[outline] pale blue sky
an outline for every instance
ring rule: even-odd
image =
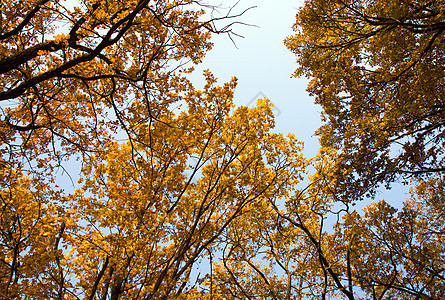
[[[260,93],[270,99],[277,109],[277,123],[276,132],[286,133],[293,133],[300,140],[305,142],[305,156],[314,156],[318,149],[318,139],[311,136],[320,125],[320,108],[315,105],[305,90],[308,82],[306,78],[290,78],[296,67],[295,56],[284,46],[283,41],[287,36],[292,35],[292,26],[295,21],[295,16],[302,1],[290,0],[259,0],[255,1],[241,0],[234,9],[233,13],[238,13],[251,6],[257,6],[247,12],[237,20],[259,27],[237,25],[232,29],[245,37],[243,38],[234,37],[236,47],[226,35],[214,36],[214,47],[207,55],[203,63],[196,67],[196,72],[192,78],[196,86],[201,88],[203,84],[202,75],[202,70],[209,69],[219,80],[219,84],[229,81],[232,76],[238,77],[238,84],[235,95],[235,103],[239,105],[249,105],[254,97]],[[236,1],[222,0],[222,6],[227,7]]]

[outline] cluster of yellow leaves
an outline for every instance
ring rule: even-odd
[[[335,237],[329,245],[338,256],[336,259],[339,272],[350,273],[354,281],[354,285],[358,285],[370,297],[376,298],[391,297],[403,298],[417,296],[424,298],[441,299],[444,295],[445,281],[443,276],[444,230],[444,226],[442,218],[444,209],[444,191],[443,182],[436,180],[421,183],[412,193],[412,197],[404,203],[403,208],[398,210],[382,200],[365,208],[365,213],[361,216],[356,212],[351,212],[344,216],[344,222],[337,227]]]
[[[295,26],[296,34],[285,41],[288,48],[296,54],[299,65],[296,75],[304,75],[312,77],[307,91],[316,96],[316,102],[322,106],[325,124],[317,131],[323,147],[338,150],[339,157],[332,169],[333,179],[338,181],[335,192],[346,200],[361,198],[368,193],[373,195],[378,184],[388,184],[397,179],[415,177],[422,178],[444,170],[444,140],[442,134],[445,114],[443,61],[445,56],[443,2],[417,1],[339,1],[313,0],[306,3],[299,12]]]
[[[28,178],[16,170],[11,173],[2,172],[2,189],[0,193],[1,204],[0,225],[1,234],[0,249],[0,297],[5,299],[18,298],[24,296],[35,298],[56,298],[59,287],[60,273],[64,260],[61,248],[61,239],[65,229],[64,217],[62,211],[63,207],[59,205],[61,196],[60,192],[51,190],[48,185],[36,179]]]
[[[43,299],[57,295],[68,298],[75,294],[86,298],[123,297],[134,299],[156,297],[183,297],[194,294],[194,281],[202,278],[192,272],[193,267],[210,252],[217,256],[219,251],[227,245],[227,239],[233,230],[252,224],[261,218],[267,222],[261,212],[271,209],[271,205],[289,194],[301,179],[307,164],[301,153],[302,147],[293,136],[286,137],[269,132],[275,125],[269,100],[260,100],[255,108],[240,107],[235,110],[232,102],[235,79],[221,87],[216,86],[216,79],[206,71],[207,84],[201,92],[175,77],[170,78],[169,86],[182,86],[182,99],[185,108],[175,113],[166,111],[147,123],[138,122],[132,129],[136,138],[123,144],[116,142],[110,143],[105,150],[84,158],[83,166],[82,188],[72,195],[61,199],[44,198],[47,204],[57,211],[45,213],[56,219],[52,223],[41,217],[31,215],[39,211],[27,195],[9,192],[9,200],[3,204],[4,211],[14,210],[16,205],[24,204],[26,208],[16,212],[16,218],[31,218],[45,228],[52,225],[50,232],[43,234],[49,244],[35,245],[28,241],[16,241],[25,247],[14,255],[13,246],[6,245],[3,259],[5,274],[16,274],[11,280],[5,277],[5,297],[17,296],[18,291],[25,295]],[[47,264],[37,261],[41,273],[49,275],[44,277],[22,270],[31,262],[26,251],[44,251],[49,258]],[[35,226],[22,221],[21,225],[25,231]],[[35,187],[41,194],[47,189]],[[15,222],[5,219],[5,226]],[[32,291],[24,288],[29,283]],[[59,250],[62,243],[66,250]]]
[[[31,149],[40,148],[38,152],[47,151],[46,155],[62,156],[80,151],[90,151],[109,141],[113,133],[123,129],[133,138],[128,128],[143,119],[144,123],[178,99],[167,99],[163,92],[177,88],[166,84],[166,79],[173,75],[175,67],[179,67],[187,61],[199,62],[210,47],[210,33],[204,25],[211,21],[203,18],[204,11],[198,6],[186,1],[125,1],[84,1],[73,4],[50,0],[40,1],[5,1],[2,5],[2,21],[0,25],[0,99],[9,108],[1,112],[2,143],[13,150],[28,147],[26,152],[19,155],[36,155]],[[166,65],[171,58],[175,59],[174,67]],[[140,120],[134,120],[136,110]],[[45,146],[32,145],[31,141]],[[46,147],[51,142],[54,147]]]

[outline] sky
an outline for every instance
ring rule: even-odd
[[[306,144],[304,154],[308,157],[316,155],[319,146],[317,137],[312,136],[314,132],[320,125],[320,108],[314,104],[314,100],[305,90],[308,82],[307,78],[296,78],[290,77],[297,67],[295,56],[284,46],[283,41],[286,37],[293,34],[292,26],[295,22],[295,16],[302,1],[294,0],[258,0],[254,1],[242,0],[233,8],[233,13],[240,13],[249,7],[256,6],[244,13],[238,20],[254,26],[238,25],[233,27],[234,32],[243,36],[243,38],[233,37],[236,46],[227,35],[216,35],[213,39],[214,47],[206,56],[202,64],[198,65],[195,72],[191,78],[193,83],[201,89],[204,84],[202,70],[209,69],[217,79],[220,85],[230,80],[233,76],[238,78],[238,85],[235,91],[235,105],[254,106],[256,99],[266,97],[273,103],[277,126],[274,131],[285,134],[292,133],[300,140]],[[237,2],[222,0],[222,6],[226,8]]]

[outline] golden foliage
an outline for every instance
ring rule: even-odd
[[[184,75],[192,69],[186,62],[199,63],[210,46],[211,33],[231,33],[230,24],[217,29],[218,23],[234,16],[205,20],[205,10],[212,7],[193,1],[176,0],[94,1],[64,2],[48,0],[28,0],[3,2],[0,20],[0,299],[278,299],[443,299],[445,289],[444,190],[443,87],[443,1],[350,1],[308,0],[297,16],[296,34],[285,41],[301,65],[295,74],[313,77],[308,88],[322,107],[325,124],[318,130],[322,146],[317,157],[307,161],[302,154],[302,144],[292,135],[285,136],[271,132],[275,125],[271,102],[260,99],[255,108],[234,107],[233,100],[236,78],[221,86],[209,71],[204,72],[206,84],[201,91],[194,88]],[[399,209],[382,200],[365,207],[362,213],[351,208],[369,192],[372,196],[379,184],[390,184],[401,177],[412,182],[411,196]],[[76,158],[81,168],[76,191],[65,191],[57,185],[60,175]],[[309,165],[315,170],[304,190],[299,185]]]
[[[316,96],[316,101],[323,109],[324,124],[318,131],[322,147],[337,149],[338,158],[332,170],[337,183],[335,192],[346,199],[362,198],[366,193],[374,194],[376,188],[380,183],[388,184],[397,179],[422,178],[444,171],[444,138],[443,134],[445,115],[444,92],[444,17],[445,7],[443,1],[341,1],[313,0],[308,2],[298,13],[295,26],[296,34],[285,41],[288,48],[296,54],[299,66],[295,74],[311,76],[308,92]]]

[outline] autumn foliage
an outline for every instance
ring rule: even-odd
[[[444,82],[444,20],[445,6],[443,1],[348,1],[310,0],[298,11],[294,34],[284,42],[296,55],[299,66],[295,74],[311,77],[308,89],[322,109],[323,126],[317,131],[321,145],[316,171],[312,179],[313,186],[318,186],[317,195],[330,207],[329,211],[313,211],[320,218],[337,216],[334,231],[313,241],[313,245],[320,245],[320,265],[325,264],[324,276],[330,273],[321,296],[340,296],[349,299],[443,299],[445,282],[443,207],[444,201],[444,127],[445,123]],[[363,211],[351,208],[362,200],[376,197],[381,187],[390,187],[395,181],[411,185],[410,199],[404,201],[405,195],[369,204]]]
[[[204,71],[205,85],[200,91],[186,78],[194,64],[200,63],[211,46],[212,33],[232,35],[232,27],[243,13],[233,14],[235,8],[215,18],[211,4],[185,0],[81,1],[25,0],[1,2],[0,22],[0,299],[391,299],[443,299],[445,291],[444,164],[444,3],[440,1],[350,1],[308,0],[296,15],[295,34],[284,41],[297,58],[297,74],[312,78],[308,90],[322,107],[323,126],[317,131],[321,144],[319,155],[309,160],[302,156],[302,144],[292,135],[285,136],[271,131],[275,125],[271,102],[262,98],[254,108],[234,107],[233,100],[236,78],[220,86],[211,71]],[[398,181],[411,185],[409,199],[375,199],[380,188]],[[60,184],[61,178],[70,178],[74,182]]]
[[[286,44],[296,54],[299,65],[295,75],[306,75],[312,78],[308,88],[309,92],[316,96],[316,102],[322,106],[325,123],[318,132],[322,146],[339,150],[335,168],[335,176],[338,182],[337,194],[346,194],[346,198],[360,198],[367,193],[373,194],[377,185],[410,178],[427,178],[444,172],[444,137],[442,133],[444,126],[444,72],[443,65],[445,55],[443,33],[445,29],[444,18],[444,3],[439,1],[336,1],[314,0],[307,3],[299,12],[295,26],[296,34],[286,40]]]

